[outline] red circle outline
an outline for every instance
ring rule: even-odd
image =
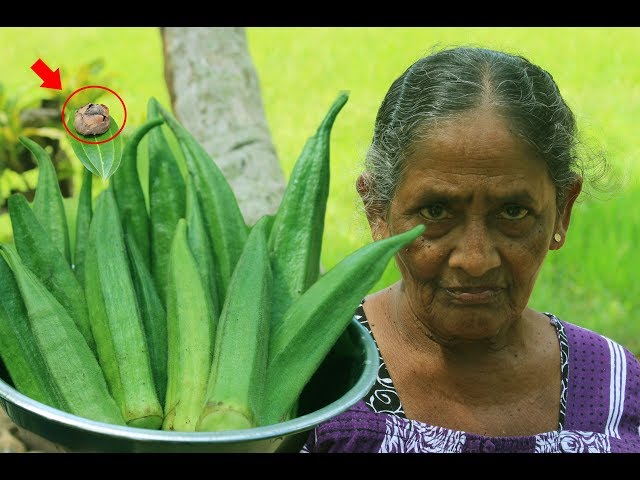
[[[71,93],[64,103],[61,112],[62,123],[66,131],[75,139],[86,144],[95,145],[108,142],[114,139],[123,131],[127,118],[127,111],[125,103],[119,95],[113,90],[107,87],[96,85],[88,85],[80,88]],[[68,127],[65,120],[65,110],[69,101],[73,96],[81,91],[90,88],[98,88],[109,91],[111,93],[116,96],[122,105],[124,112],[124,119],[122,124],[117,132],[109,138],[98,142],[92,142],[84,140],[73,134]]]

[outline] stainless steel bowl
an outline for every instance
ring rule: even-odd
[[[320,423],[344,411],[361,399],[369,390],[375,381],[378,368],[378,352],[371,336],[357,320],[353,319],[341,337],[331,350],[301,394],[299,401],[299,415],[291,420],[272,425],[242,430],[215,432],[183,432],[154,430],[120,426],[89,420],[48,406],[19,393],[11,384],[9,378],[0,361],[0,404],[16,425],[59,446],[61,451],[82,452],[149,452],[173,452],[180,453],[203,452],[262,452],[296,452],[300,450],[310,430]]]

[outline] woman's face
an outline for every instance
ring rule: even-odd
[[[560,247],[552,237],[557,231],[564,238],[573,199],[563,214],[558,214],[555,188],[542,160],[512,134],[501,118],[485,110],[478,110],[442,124],[415,148],[408,160],[408,168],[392,202],[386,219],[373,224],[374,237],[380,238],[405,231],[420,223],[427,227],[424,234],[395,257],[403,280],[403,293],[411,311],[429,330],[431,335],[442,342],[453,343],[496,337],[520,317],[527,304],[542,263],[549,249]]]

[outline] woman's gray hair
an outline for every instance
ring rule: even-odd
[[[585,173],[579,159],[576,121],[572,111],[563,98],[551,74],[522,56],[474,46],[461,46],[440,50],[418,60],[392,83],[377,113],[373,138],[365,158],[365,171],[362,177],[366,187],[361,192],[365,207],[370,214],[386,216],[391,201],[407,167],[406,160],[411,153],[412,146],[430,132],[440,121],[454,118],[458,115],[481,106],[489,107],[508,121],[512,131],[533,148],[547,164],[549,173],[556,187],[558,204],[563,201],[571,184]]]

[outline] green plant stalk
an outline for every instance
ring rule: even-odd
[[[272,262],[274,285],[272,315],[272,324],[277,325],[291,303],[307,290],[319,277],[323,233],[330,181],[330,136],[335,119],[349,98],[347,92],[341,92],[330,108],[314,135],[308,139],[296,163],[288,181],[286,189],[275,216],[269,239],[269,246]]]
[[[216,267],[216,285],[218,289],[218,298],[224,301],[230,279],[247,239],[248,229],[234,193],[223,173],[209,155],[188,131],[166,109],[162,108],[155,99],[151,97],[150,104],[154,104],[165,120],[177,139],[184,155],[188,171],[192,174],[213,250]]]
[[[120,408],[127,425],[140,428],[157,429],[162,425],[163,412],[157,396],[143,324],[138,305],[125,245],[122,226],[113,192],[107,188],[98,197],[90,228],[85,268],[85,289],[93,334],[96,342],[98,358],[113,396]]]
[[[155,281],[157,290],[166,305],[166,294],[168,259],[175,230],[179,219],[185,217],[186,205],[186,189],[185,182],[178,163],[161,128],[154,128],[147,134],[149,171],[148,182],[150,229],[151,272]],[[149,120],[161,119],[156,103],[150,100],[147,111]]]
[[[142,320],[157,394],[159,401],[165,399],[167,375],[167,333],[166,312],[155,286],[152,276],[137,246],[135,236],[131,233],[130,218],[126,217],[124,221],[124,228],[125,242],[131,269],[131,273]]]
[[[263,423],[268,424],[276,423],[285,419],[305,386],[350,322],[356,307],[383,273],[390,259],[401,249],[420,236],[424,230],[424,225],[418,225],[410,230],[363,246],[346,257],[326,273],[290,306],[280,323],[272,329],[269,346],[269,357],[263,414]]]
[[[116,404],[110,393],[102,371],[94,354],[89,347],[73,320],[67,313],[65,309],[39,280],[21,261],[16,251],[5,246],[0,246],[0,251],[12,270],[24,301],[28,315],[30,327],[43,358],[47,366],[46,370],[63,398],[60,409],[84,418],[124,426],[124,421]]]
[[[195,431],[197,421],[204,404],[213,353],[213,342],[217,325],[217,317],[213,311],[202,281],[197,262],[189,246],[186,219],[180,219],[176,228],[169,259],[167,294],[168,369],[167,390],[165,405],[165,417],[162,430]]]
[[[12,194],[8,201],[10,215],[16,249],[25,264],[38,278],[67,311],[78,327],[91,349],[95,352],[95,343],[90,326],[88,309],[84,292],[71,267],[58,248],[51,242],[47,240],[47,232],[36,217],[35,213],[30,207],[23,194]]]
[[[75,241],[73,260],[73,270],[80,285],[84,288],[84,267],[86,246],[93,209],[92,202],[92,189],[93,175],[90,170],[83,168],[82,186],[78,198],[78,202],[76,214]]]
[[[71,265],[70,243],[68,225],[62,196],[55,168],[49,156],[43,148],[34,141],[26,137],[20,137],[20,141],[32,154],[37,161],[39,172],[32,208],[36,216],[48,233],[51,241],[64,257],[69,265]]]
[[[47,372],[47,367],[29,326],[28,314],[12,271],[0,254],[0,356],[16,389],[21,393],[37,401],[55,408],[61,408],[64,404],[63,398]],[[7,245],[3,248],[15,248]]]
[[[265,387],[269,340],[272,277],[267,246],[266,228],[270,222],[264,215],[253,227],[232,276],[217,328],[213,360],[207,388],[206,402],[196,428],[199,431],[239,430],[259,426],[261,406]]]
[[[150,222],[146,204],[145,196],[138,173],[137,156],[138,147],[143,137],[152,129],[164,123],[162,118],[153,118],[143,123],[130,137],[124,147],[120,165],[111,178],[110,186],[114,191],[121,219],[127,215],[131,216],[131,229],[145,264],[150,268]]]

